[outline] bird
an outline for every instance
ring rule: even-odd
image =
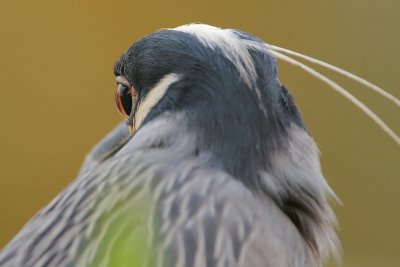
[[[146,36],[133,44],[114,65],[116,86],[115,99],[117,109],[124,119],[88,154],[77,177],[54,199],[31,219],[0,253],[0,266],[92,266],[259,267],[319,267],[340,252],[340,242],[337,235],[337,220],[330,203],[338,199],[322,174],[318,148],[302,117],[288,88],[279,81],[277,60],[267,43],[255,36],[236,29],[225,29],[204,24],[188,24],[179,27],[159,30]]]

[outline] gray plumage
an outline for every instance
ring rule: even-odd
[[[229,95],[225,108],[230,111],[225,116],[227,125],[211,117],[206,118],[213,128],[221,127],[222,135],[217,132],[203,132],[192,125],[201,122],[184,106],[175,94],[167,101],[168,95],[175,87],[185,83],[186,72],[171,68],[170,73],[178,73],[178,78],[167,84],[164,93],[144,116],[135,134],[131,136],[124,122],[112,131],[88,156],[78,177],[46,207],[38,213],[4,249],[0,255],[0,266],[117,266],[131,266],[133,242],[140,236],[140,231],[145,232],[145,241],[138,245],[145,250],[139,266],[176,266],[211,267],[224,266],[253,267],[320,266],[329,255],[336,253],[339,245],[335,232],[335,217],[326,199],[334,195],[321,174],[317,148],[291,103],[291,98],[276,78],[275,67],[263,66],[268,79],[258,82],[261,76],[254,53],[261,53],[262,59],[274,63],[265,46],[257,46],[261,41],[237,31],[219,29],[204,25],[189,25],[162,33],[156,44],[168,39],[176,31],[183,35],[172,41],[187,44],[187,49],[199,46],[198,42],[221,59],[221,66],[231,66],[225,77],[217,78],[240,80],[244,83],[237,89],[250,91],[252,105],[243,98],[236,109],[229,109]],[[159,73],[154,82],[144,85],[136,79],[155,78],[144,73],[131,75],[129,71],[141,71],[147,68],[128,64],[139,64],[152,44],[144,41],[132,47],[122,58],[127,79],[139,89],[138,107],[133,108],[132,114],[139,116],[140,108],[150,101],[150,92],[160,86],[168,73]],[[227,129],[240,117],[236,113],[254,108],[271,128],[259,137],[270,144],[243,148]],[[239,136],[244,144],[258,138],[257,131],[264,126],[263,119],[253,126],[251,116],[246,124],[242,124],[243,128],[249,127],[244,138]],[[283,101],[280,105],[293,115],[277,115],[266,97],[270,95],[272,101],[276,94]],[[275,86],[277,91],[264,92],[259,84]],[[213,65],[213,75],[219,76],[218,65]],[[253,159],[245,153],[260,154],[260,158]],[[230,151],[238,144],[237,154],[223,151]],[[230,162],[218,159],[224,153],[231,153],[223,158]],[[212,88],[213,80],[203,81]],[[167,49],[168,53],[173,53],[174,45]],[[253,169],[247,173],[246,166]],[[210,99],[210,110],[214,110]],[[199,64],[201,57],[194,60]]]

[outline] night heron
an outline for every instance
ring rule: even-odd
[[[0,255],[0,266],[119,266],[234,267],[321,266],[327,257],[337,252],[339,244],[335,231],[336,219],[327,199],[335,196],[322,175],[316,145],[307,130],[288,90],[278,79],[275,55],[270,47],[258,38],[240,31],[196,24],[156,32],[133,44],[114,66],[117,85],[116,102],[120,112],[127,120],[113,130],[88,156],[78,177],[46,207],[39,212],[3,250]],[[141,262],[132,256],[140,250]]]

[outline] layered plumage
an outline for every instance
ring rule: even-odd
[[[80,174],[59,196],[32,219],[0,254],[0,265],[7,266],[221,266],[320,266],[327,256],[337,251],[338,243],[335,231],[335,217],[326,199],[334,195],[321,174],[317,147],[306,128],[289,92],[278,80],[276,62],[264,42],[255,37],[239,31],[196,24],[160,31],[143,38],[127,50],[116,64],[114,73],[134,94],[126,123],[122,123],[113,131],[89,154]],[[131,135],[128,126],[135,131]]]

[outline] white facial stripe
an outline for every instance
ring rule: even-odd
[[[230,60],[237,70],[245,83],[250,87],[254,87],[254,84],[257,79],[257,74],[255,66],[249,51],[249,47],[246,41],[241,39],[230,29],[223,29],[203,24],[191,24],[178,27],[173,30],[189,33],[197,37],[204,45],[214,49],[219,48],[226,58]]]
[[[161,99],[165,94],[170,85],[180,80],[181,77],[182,76],[174,73],[171,73],[164,76],[156,85],[156,86],[151,89],[143,101],[140,102],[138,109],[135,115],[135,129],[138,129],[144,120],[147,115],[151,110]]]

